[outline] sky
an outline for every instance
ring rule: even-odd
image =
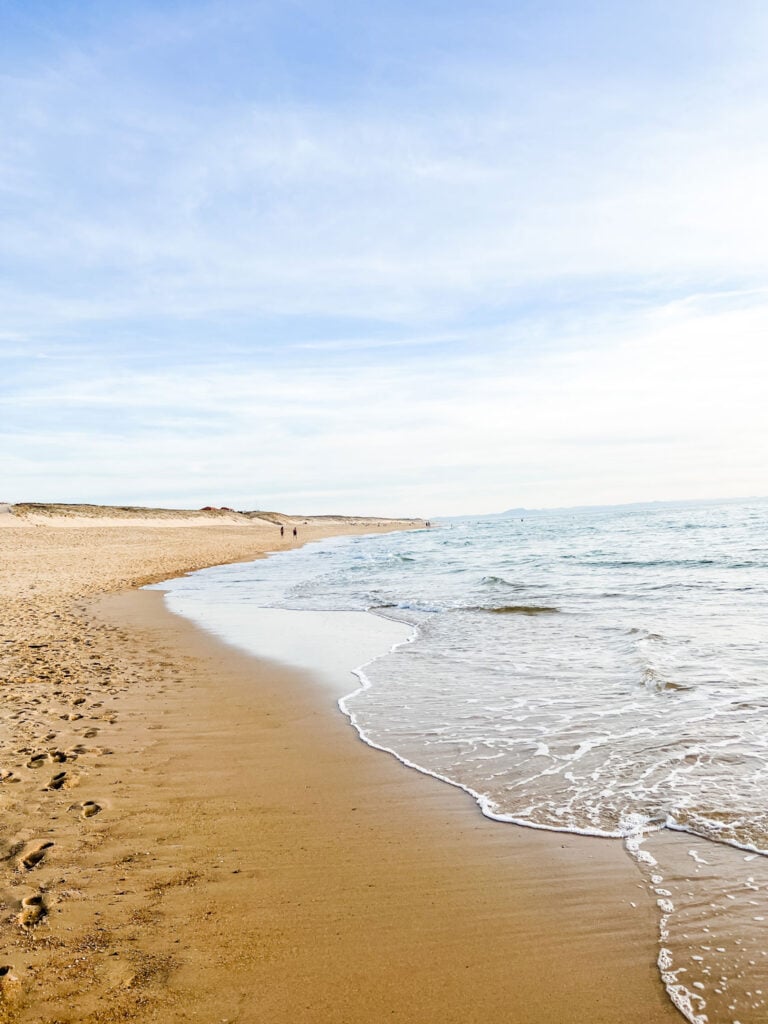
[[[357,1],[0,0],[0,501],[66,501],[189,507],[212,505],[306,513],[437,516],[533,507],[765,495],[768,487],[768,7],[749,0],[613,0],[415,0]]]

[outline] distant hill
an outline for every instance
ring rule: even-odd
[[[732,504],[741,503],[745,501],[765,501],[766,497],[750,496],[748,497],[675,500],[665,500],[612,504],[565,506],[559,507],[530,509],[522,507],[509,509],[499,513],[483,516],[483,518],[506,517],[530,517],[540,515],[545,515],[557,512],[592,512],[622,510],[641,510],[686,508],[698,506]]]

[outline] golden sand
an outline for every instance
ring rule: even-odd
[[[275,1024],[396,1021],[410,1024],[622,1021],[649,1024],[680,1019],[667,1001],[655,972],[655,909],[618,844],[536,832],[488,822],[466,796],[363,746],[326,691],[307,677],[239,654],[167,612],[160,594],[135,587],[205,565],[252,558],[281,546],[276,522],[148,527],[139,521],[129,526],[11,525],[0,533],[2,725],[0,871],[0,1020],[24,1022],[186,1021]],[[299,521],[299,541],[341,532],[374,532],[371,521]]]

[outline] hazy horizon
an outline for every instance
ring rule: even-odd
[[[353,508],[342,510],[338,508],[328,512],[319,513],[289,508],[251,508],[228,506],[193,506],[187,507],[167,505],[153,506],[138,502],[63,502],[41,499],[20,499],[9,504],[21,506],[30,505],[66,506],[74,508],[85,506],[175,511],[201,511],[207,507],[244,513],[277,513],[295,517],[319,515],[335,515],[351,518],[358,516],[376,518],[428,519],[433,521],[512,517],[519,513],[534,515],[555,512],[582,511],[662,507],[699,506],[746,503],[751,502],[768,502],[768,495],[746,495],[733,497],[713,497],[693,499],[657,499],[619,503],[529,507],[525,506],[512,506],[499,510],[470,511],[448,514],[435,511],[412,510],[408,512],[393,510],[380,510],[376,513],[362,513]]]

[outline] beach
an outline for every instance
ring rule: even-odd
[[[166,610],[161,592],[136,589],[208,565],[248,560],[292,544],[293,520],[281,540],[277,520],[242,522],[226,513],[193,522],[149,516],[49,516],[38,511],[0,530],[2,553],[2,844],[0,1006],[6,1021],[380,1022],[650,1022],[680,1020],[658,979],[656,907],[619,843],[503,825],[487,820],[467,796],[365,746],[335,705],[336,695],[304,673],[240,653]],[[339,534],[405,528],[413,523],[330,518],[297,521],[298,542]]]

